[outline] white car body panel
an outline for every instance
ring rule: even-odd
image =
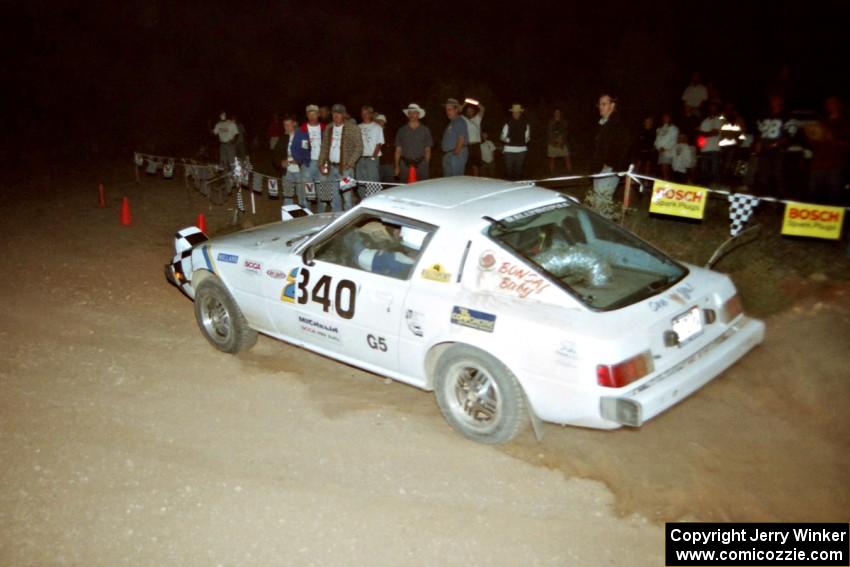
[[[252,327],[265,334],[424,389],[432,389],[426,359],[436,344],[465,343],[489,353],[508,367],[518,379],[536,416],[548,422],[612,429],[626,422],[615,416],[618,403],[637,408],[639,426],[703,386],[763,340],[764,324],[741,314],[732,322],[705,323],[701,334],[683,345],[665,346],[663,337],[673,318],[695,306],[716,312],[737,292],[728,276],[690,265],[688,275],[668,289],[626,307],[605,311],[594,310],[484,234],[491,222],[482,217],[502,218],[534,208],[564,201],[564,196],[539,187],[475,178],[450,178],[423,182],[383,192],[368,199],[344,215],[314,215],[252,229],[204,242],[191,249],[191,272],[179,288],[193,298],[192,282],[207,272],[215,273],[230,291]],[[364,210],[378,211],[437,226],[407,281],[320,260],[306,266],[303,253]],[[602,387],[596,383],[596,365],[617,363],[647,349],[653,353],[655,371],[623,388]],[[324,276],[328,282],[327,303],[298,299],[306,270],[311,288]],[[351,318],[339,315],[351,307]],[[612,245],[611,255],[622,254]]]

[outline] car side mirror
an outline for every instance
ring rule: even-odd
[[[315,254],[313,246],[308,246],[304,251],[302,257],[304,264],[308,266],[312,266],[315,264],[314,259]]]

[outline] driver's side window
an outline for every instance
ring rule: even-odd
[[[364,214],[356,217],[350,222],[316,247],[314,259],[403,280],[408,279],[427,242],[432,230],[424,226],[391,216],[376,214]]]

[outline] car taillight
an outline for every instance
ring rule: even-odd
[[[729,323],[743,313],[743,306],[739,295],[736,293],[722,305],[721,314],[724,323]]]
[[[651,352],[647,351],[616,364],[612,365],[597,365],[597,383],[601,386],[606,387],[619,388],[627,385],[651,373],[654,369]]]

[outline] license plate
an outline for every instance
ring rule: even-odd
[[[701,333],[703,328],[700,309],[697,307],[693,307],[685,313],[674,318],[672,322],[672,327],[679,339],[679,344],[683,344]]]

